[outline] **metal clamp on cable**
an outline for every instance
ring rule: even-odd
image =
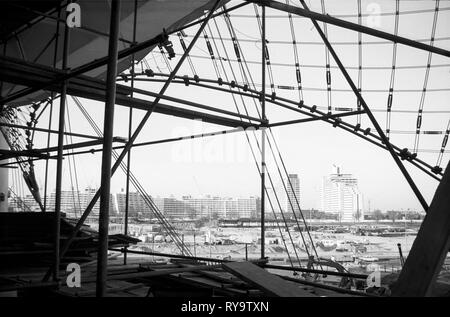
[[[163,29],[163,36],[164,40],[162,41],[161,41],[160,45],[162,45],[166,51],[169,56],[169,60],[175,57],[175,53],[173,48],[173,44],[169,39],[169,38],[165,29]]]

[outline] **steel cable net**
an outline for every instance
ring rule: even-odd
[[[397,153],[407,165],[412,165],[430,176],[440,180],[443,168],[449,160],[448,140],[450,129],[450,88],[449,84],[450,62],[446,57],[329,24],[319,23],[321,27]],[[310,19],[266,7],[266,80],[265,95],[267,114],[270,123],[288,120],[340,114],[361,110],[361,106],[314,27]],[[261,56],[262,44],[261,7],[250,3],[243,7],[211,19],[170,86],[168,95],[185,100],[206,104],[210,102],[219,108],[253,118],[261,118]],[[450,49],[450,8],[445,1],[341,1],[318,0],[306,2],[313,11],[448,50]],[[158,45],[142,60],[136,62],[134,77],[128,69],[118,77],[118,83],[128,85],[133,77],[136,87],[151,91],[159,91],[200,26],[196,25],[168,36],[172,46]],[[267,179],[266,186],[267,212],[272,213],[278,224],[284,247],[292,254],[291,263],[298,254],[294,245],[302,244],[308,255],[317,256],[312,239],[306,231],[296,242],[296,237],[283,230],[287,223],[280,195],[273,188],[280,184],[283,191],[291,190],[292,186],[287,175],[289,170],[273,132],[269,130],[267,134],[266,158],[267,162]],[[347,117],[323,119],[329,126],[353,134],[355,138],[363,139],[380,147],[385,147],[367,115],[363,113]],[[261,143],[259,132],[244,132],[257,171],[260,173]],[[292,197],[287,203],[294,212],[296,227],[307,227],[300,197]],[[300,1],[278,0],[282,4],[303,8]],[[226,7],[218,9],[217,13],[238,4],[243,1],[230,1]],[[37,111],[31,106],[21,108],[28,116]],[[199,109],[189,105],[182,106],[192,110]],[[241,117],[242,122],[256,122]],[[21,143],[26,143],[27,138],[23,135]],[[237,118],[224,113],[224,117]],[[143,98],[142,93],[134,96]],[[177,104],[164,100],[168,104]]]
[[[450,63],[446,57],[320,22],[322,28],[398,155],[432,177],[440,179],[442,171],[449,159],[447,147],[450,120],[448,75],[450,70]],[[361,110],[361,106],[308,18],[267,8],[266,15],[266,98],[268,105],[268,119],[272,122],[287,120],[302,110],[313,117]],[[257,118],[261,117],[261,8],[253,3],[231,12],[218,16],[211,20],[175,79],[171,93],[185,99],[202,98],[208,94],[228,105],[238,113]],[[358,0],[339,3],[321,0],[307,3],[311,10],[441,48],[450,49],[449,25],[450,9],[444,2],[413,2],[387,1],[375,2]],[[138,81],[163,82],[199,28],[195,25],[169,37],[173,45],[169,51],[161,47],[138,65],[134,78]],[[266,190],[269,208],[283,223],[284,215],[276,193],[271,190],[275,183],[281,182],[285,191],[291,186],[286,180],[287,171],[273,135],[269,132],[266,139],[273,144],[267,149],[268,185]],[[343,129],[380,147],[384,146],[369,118],[363,113],[354,116],[327,120],[330,126]],[[258,138],[250,133],[245,133],[257,167],[261,151]],[[299,1],[278,1],[293,6],[303,8]],[[128,80],[133,77],[126,71],[120,81]],[[298,199],[287,202],[293,207],[300,204]],[[240,3],[232,0],[227,7]],[[285,233],[284,242],[292,239]],[[298,224],[303,222],[299,214]],[[302,243],[309,245],[306,238]]]
[[[414,161],[417,157],[418,165],[434,175],[441,175],[441,166],[448,161],[447,143],[449,131],[449,112],[448,103],[450,91],[446,81],[450,67],[448,58],[357,32],[330,25],[324,31],[340,57],[384,131],[403,158]],[[315,31],[309,19],[267,8],[267,76],[266,93],[274,100],[296,107],[302,99],[308,110],[317,110],[314,114],[339,113],[361,109],[353,93]],[[190,91],[199,83],[216,87],[232,86],[233,92],[253,89],[254,95],[261,90],[260,60],[261,42],[259,6],[251,4],[210,21],[203,39],[199,40],[189,56],[189,63],[178,73],[187,75],[177,81],[188,85],[191,80]],[[384,31],[444,49],[449,47],[450,40],[448,29],[449,8],[444,3],[419,1],[413,3],[356,1],[338,5],[332,1],[311,2],[311,10]],[[342,119],[345,128],[356,130],[380,143],[380,139],[367,117],[358,115],[350,119]],[[154,53],[148,57],[146,66],[156,73],[167,73],[177,60],[158,57]],[[197,28],[193,27],[171,38],[175,55],[184,53],[181,43],[189,43]],[[237,80],[224,81],[224,74],[236,73]],[[302,7],[298,2],[288,1],[290,5]],[[249,115],[258,115],[254,108]],[[220,63],[225,63],[225,68],[220,70]],[[253,83],[249,82],[250,75],[254,78]],[[202,79],[212,80],[205,84]],[[422,23],[414,23],[418,18]],[[153,79],[158,81],[158,74]],[[244,96],[246,102],[251,102]],[[272,116],[271,121],[277,118]]]

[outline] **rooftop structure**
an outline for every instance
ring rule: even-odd
[[[448,99],[449,10],[441,1],[385,2],[387,10],[367,10],[361,1],[343,4],[326,0],[309,4],[302,0],[294,5],[290,1],[153,0],[7,1],[0,1],[0,204],[1,223],[0,253],[5,264],[10,258],[23,260],[37,272],[30,285],[25,285],[20,275],[32,270],[10,265],[2,279],[6,290],[29,289],[46,290],[49,295],[74,294],[59,283],[69,260],[75,258],[94,264],[87,280],[91,287],[80,294],[108,295],[109,282],[119,280],[127,284],[114,289],[128,289],[136,278],[144,278],[145,286],[157,284],[158,294],[167,295],[166,280],[157,277],[180,274],[174,285],[190,283],[220,294],[280,296],[310,296],[304,286],[333,291],[327,294],[367,295],[365,284],[352,281],[368,277],[349,273],[334,260],[321,258],[299,203],[291,207],[295,223],[294,229],[288,226],[282,198],[273,189],[278,180],[293,179],[282,188],[286,197],[300,196],[298,179],[290,175],[273,130],[316,121],[354,138],[355,153],[361,141],[383,151],[392,160],[426,216],[393,288],[388,293],[397,296],[424,296],[433,294],[434,286],[449,249],[450,187],[447,146],[450,130]],[[248,214],[253,212],[253,202],[213,199],[206,204],[198,200],[154,199],[142,183],[143,176],[157,178],[161,186],[174,180],[133,169],[136,154],[151,166],[152,152],[145,155],[135,149],[154,145],[216,138],[233,133],[242,135],[248,144],[258,183],[260,200],[255,202],[255,214],[260,217],[260,236],[253,246],[258,252],[258,260],[201,259],[167,217],[182,218],[197,209],[209,216],[208,203],[224,216],[234,218],[240,202]],[[135,188],[147,207],[153,212],[165,234],[164,241],[174,246],[171,254],[129,249],[137,241],[128,237],[128,219],[135,213],[130,202],[130,188]],[[77,166],[76,159],[86,154],[99,159],[99,189],[88,194],[73,223],[63,217],[69,206],[63,183],[76,185],[79,169],[88,171],[91,165]],[[333,267],[340,279],[336,288],[308,278],[287,278],[268,272],[271,267],[265,251],[280,247],[290,260],[291,270],[317,277],[328,273],[323,267]],[[131,271],[112,274],[108,252],[120,253],[125,264],[128,254],[155,255],[159,257],[189,260],[158,272],[153,265],[133,267]],[[109,234],[109,228],[114,211],[111,202],[111,178],[120,172],[125,176],[124,233],[119,236]],[[200,120],[213,129],[206,132],[153,139],[140,138],[176,125],[172,122],[153,125],[162,118],[181,120]],[[38,205],[37,212],[8,213],[8,198],[25,189]],[[355,187],[354,179],[337,173],[329,182],[339,179],[345,199]],[[266,210],[272,213],[280,238],[272,241],[265,229]],[[436,181],[437,189],[432,200],[425,195],[418,176]],[[98,211],[98,232],[89,232],[84,223]],[[302,156],[312,155],[318,161],[322,152],[302,149]],[[290,147],[297,148],[300,139],[308,139],[306,134],[297,134]],[[359,152],[366,162],[369,168],[380,163]],[[47,193],[55,185],[54,203]],[[207,157],[219,154],[208,148]],[[321,244],[325,249],[329,242],[322,238]],[[175,287],[181,296],[186,288]],[[344,207],[343,218],[351,219]],[[188,173],[190,167],[187,163],[182,171]],[[10,225],[18,230],[17,234],[8,229]],[[81,120],[71,120],[75,112]],[[360,291],[351,290],[358,283]]]

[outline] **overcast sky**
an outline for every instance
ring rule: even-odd
[[[389,153],[353,135],[322,122],[311,122],[272,129],[273,133],[289,173],[299,173],[302,208],[316,208],[320,207],[319,194],[322,178],[331,172],[333,164],[341,166],[343,172],[352,174],[359,180],[359,187],[364,196],[366,210],[370,199],[371,209],[419,209],[418,202]],[[132,170],[149,194],[163,196],[200,195],[243,196],[260,195],[259,176],[245,134],[235,134],[136,148],[132,151]],[[428,53],[400,45],[397,51],[397,66],[421,66],[413,69],[397,69],[394,87],[395,91],[393,109],[412,112],[393,112],[391,122],[391,129],[405,134],[393,133],[390,140],[400,147],[414,148],[415,127],[425,75]],[[303,18],[293,17],[304,90],[304,104],[327,107],[325,67],[325,46],[315,43],[321,41],[311,22]],[[386,128],[386,106],[391,72],[393,44],[364,34],[363,42],[377,41],[383,43],[363,45],[362,67],[384,67],[384,69],[364,69],[362,73],[363,95],[382,127]],[[295,64],[290,26],[286,13],[267,9],[267,36],[269,53],[275,85],[296,86],[295,68],[278,64]],[[448,65],[431,68],[427,89],[446,89],[428,92],[425,97],[422,130],[445,131],[449,119],[450,71],[448,58],[432,55],[432,65]],[[261,60],[261,42],[254,8],[251,4],[231,14],[231,20],[253,78],[257,85],[261,83],[260,64],[249,63]],[[137,142],[227,129],[219,126],[153,113]],[[233,99],[226,93],[173,83],[166,94],[236,112]],[[362,11],[364,24],[390,33],[394,33],[394,15],[376,15],[395,11],[395,1],[362,1]],[[434,12],[400,15],[399,35],[429,43]],[[76,160],[79,188],[99,186],[101,153],[78,156]],[[336,107],[356,107],[356,99],[333,61],[331,61],[331,106]],[[192,57],[192,64],[200,78],[218,79],[202,36],[192,51],[192,56],[202,56],[207,58]],[[419,151],[418,156],[433,167],[439,155],[427,150],[439,150],[444,135],[420,135]],[[438,15],[435,46],[450,50],[450,11],[442,10]],[[404,163],[429,203],[438,182],[411,165]],[[357,15],[357,1],[328,1],[324,2],[326,12],[332,15]],[[346,66],[358,68],[358,45],[336,43],[334,47]],[[94,133],[73,102],[68,100],[72,132]],[[267,103],[267,116],[270,122],[303,118],[301,114]],[[331,42],[358,42],[358,33],[328,25],[328,36]],[[116,107],[114,136],[127,136],[128,108]],[[434,10],[434,1],[400,1],[400,11]],[[230,59],[236,59],[228,30],[221,16],[215,19]],[[101,128],[103,124],[103,103],[81,100]],[[158,50],[146,58],[153,71],[169,72]],[[269,148],[267,147],[268,168],[275,184],[280,184],[280,179]],[[125,186],[125,177],[119,170],[112,181],[112,192],[120,192]],[[138,81],[138,88],[158,92],[162,84]],[[277,95],[297,101],[299,96],[297,91],[276,89]],[[44,185],[43,162],[36,164],[38,183]],[[64,168],[64,188],[71,189],[67,159]],[[250,99],[244,99],[251,116],[257,116],[255,105]],[[194,76],[187,60],[178,74]],[[170,36],[177,54],[183,53],[177,37]],[[208,36],[219,37],[215,24],[211,21]],[[243,82],[238,64],[232,62],[238,82]],[[311,9],[321,12],[320,1],[309,1]],[[190,42],[197,28],[186,30],[186,43]],[[134,111],[134,123],[135,127],[143,115],[143,111]],[[224,62],[227,75],[231,81],[233,77],[228,62]],[[371,127],[367,116],[362,117],[362,128]],[[46,139],[36,138],[35,147],[42,147]],[[221,42],[217,39],[220,56],[226,56]],[[349,69],[350,74],[357,83],[357,69]],[[343,119],[353,124],[357,123],[355,116]],[[253,147],[257,152],[253,134],[248,133]],[[441,1],[441,8],[450,8],[449,2]],[[446,153],[441,166],[446,165],[450,156]],[[52,163],[50,180],[54,179],[54,163]],[[347,20],[357,22],[357,17],[343,17]],[[180,56],[170,62],[173,68]],[[45,127],[45,114],[40,122]],[[244,107],[237,98],[241,112]],[[152,100],[139,94],[139,98]],[[52,181],[49,189],[55,189]]]

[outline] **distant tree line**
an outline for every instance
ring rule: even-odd
[[[416,211],[407,211],[389,210],[384,213],[381,210],[377,209],[372,212],[372,213],[365,215],[365,220],[373,220],[377,221],[384,220],[390,220],[394,222],[397,220],[403,220],[404,216],[407,220],[422,220],[425,216]]]

